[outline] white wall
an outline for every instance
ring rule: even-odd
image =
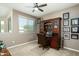
[[[28,18],[31,18],[36,19],[36,18],[27,14],[20,12],[16,10],[13,10],[12,15],[13,16],[12,19],[12,25],[13,23],[12,28],[12,33],[4,32],[6,33],[0,33],[0,40],[3,40],[5,43],[7,47],[8,47],[19,44],[23,43],[34,40],[36,39],[36,35],[35,32],[31,33],[19,33],[19,31],[18,27],[19,29],[18,24],[18,15],[22,15]],[[7,21],[5,17],[5,19],[5,26],[7,25],[6,23]],[[6,28],[7,27],[5,27],[5,28]]]
[[[42,20],[52,19],[57,17],[61,17],[62,18],[63,13],[68,12],[70,13],[70,19],[68,20],[71,20],[73,18],[77,18],[78,17],[79,19],[79,5],[66,9],[56,12],[48,14],[42,17],[44,19]],[[77,40],[69,38],[71,39],[69,40],[64,40],[64,47],[66,47],[74,49],[79,50],[79,39]],[[63,20],[62,20],[61,24],[63,25]],[[60,30],[62,31],[62,35],[63,35],[63,31],[64,30]],[[62,25],[62,29],[63,29],[63,27]],[[60,6],[60,8],[61,8],[61,7]],[[70,24],[70,26],[71,26],[71,25]],[[71,36],[71,35],[70,34],[70,36]],[[64,37],[62,37],[62,38],[63,38]]]

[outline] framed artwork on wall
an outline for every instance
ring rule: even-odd
[[[64,38],[65,40],[69,40],[70,38],[70,34],[68,33],[64,33]]]
[[[40,24],[41,23],[41,19],[39,17],[37,20],[37,24]]]
[[[71,33],[79,33],[79,27],[77,26],[73,26],[75,27],[71,27]]]
[[[79,18],[74,18],[72,19],[71,20],[71,25],[79,25]]]
[[[78,34],[71,34],[71,39],[78,39],[78,37],[79,39]]]
[[[65,13],[63,13],[63,19],[65,20],[69,19],[69,12]]]
[[[69,20],[64,20],[64,26],[68,26],[69,24]]]
[[[64,32],[70,32],[70,27],[64,27]]]

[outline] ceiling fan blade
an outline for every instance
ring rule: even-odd
[[[42,4],[42,5],[37,6],[39,7],[43,7],[48,5],[46,4]]]
[[[36,5],[36,3],[32,3],[34,4],[35,7]]]
[[[43,10],[39,8],[37,9],[40,10],[42,13],[43,11]]]

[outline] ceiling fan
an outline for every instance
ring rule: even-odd
[[[43,12],[45,11],[40,8],[43,7],[47,6],[47,4],[44,4],[38,5],[38,3],[34,3],[34,7],[31,8],[33,8],[32,12],[36,12],[34,11],[38,10],[42,12]]]

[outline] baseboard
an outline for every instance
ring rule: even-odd
[[[31,41],[24,43],[16,45],[9,47],[6,48],[9,49],[20,46],[33,42],[38,40],[34,40],[32,41]]]
[[[79,52],[79,50],[73,49],[72,48],[64,47],[64,49],[66,49],[74,51]]]

